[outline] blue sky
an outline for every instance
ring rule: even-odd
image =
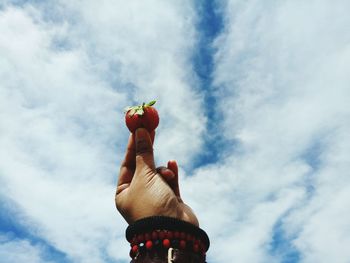
[[[349,5],[348,1],[279,2],[250,0],[204,1],[86,1],[82,2],[62,0],[48,2],[34,1],[1,1],[0,6],[0,160],[0,209],[0,261],[5,263],[20,262],[95,262],[128,262],[128,245],[124,237],[126,224],[114,207],[115,184],[128,133],[123,120],[123,108],[131,104],[156,99],[161,119],[155,144],[157,165],[162,165],[175,158],[180,166],[183,199],[193,208],[211,240],[208,262],[219,263],[231,258],[240,263],[350,262],[349,214],[350,186],[350,139],[349,76],[350,60]]]

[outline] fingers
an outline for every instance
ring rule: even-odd
[[[159,167],[156,169],[157,173],[161,175],[162,177],[168,184],[173,191],[176,196],[181,199],[179,186],[178,173],[178,169],[177,162],[172,160],[168,162],[168,166],[166,167]]]
[[[136,137],[134,133],[133,133],[131,134],[130,134],[127,146],[126,153],[121,165],[120,172],[118,180],[118,184],[117,193],[118,193],[127,188],[131,182],[132,179],[135,172],[136,166],[136,150],[135,137]],[[152,144],[153,144],[155,137],[155,131],[150,132],[150,136]]]
[[[168,169],[172,170],[177,177],[178,175],[178,166],[176,161],[174,160],[170,160],[167,165]]]
[[[174,193],[179,199],[180,202],[181,200],[178,184],[177,167],[176,163],[175,161],[175,166],[173,165],[173,161],[169,161],[171,164],[169,168],[169,165],[168,166],[168,167],[159,167],[156,169],[158,174],[160,174],[172,190]],[[169,169],[173,167],[173,171],[172,169]]]
[[[131,182],[134,172],[136,166],[136,162],[135,158],[136,154],[135,147],[135,142],[134,135],[130,134],[128,142],[127,147],[126,153],[121,165],[120,172],[118,180],[118,187],[124,184],[128,184]]]
[[[136,157],[135,142],[135,136],[134,134],[130,134],[128,141],[127,147],[124,159],[121,166],[124,167],[134,168],[134,170],[136,166],[135,155]]]
[[[155,171],[155,165],[153,153],[152,133],[150,134],[147,130],[143,128],[140,128],[136,130],[135,135],[136,160],[136,169],[135,174],[138,174],[138,170],[149,169]],[[153,135],[153,140],[154,138],[154,133]]]
[[[167,168],[171,170],[174,174],[174,178],[169,182],[170,187],[172,188],[174,192],[177,197],[181,198],[180,193],[179,183],[178,172],[178,166],[176,161],[174,160],[170,160],[172,161],[168,161]]]
[[[171,170],[166,167],[162,167],[164,166],[160,167],[156,167],[158,168],[156,169],[157,173],[161,175],[165,180],[168,183],[172,181],[175,177],[175,173]]]
[[[117,185],[117,189],[116,194],[118,194],[129,187],[130,184],[134,175],[136,167],[136,153],[135,134],[133,133],[134,134],[130,134],[127,146],[126,153],[121,165],[120,172]],[[150,136],[152,146],[155,138],[155,131],[151,131]]]
[[[155,136],[155,131],[151,131],[153,132],[150,132],[151,142],[152,140],[152,146],[154,144]]]

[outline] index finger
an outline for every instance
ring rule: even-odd
[[[128,142],[125,156],[120,168],[120,172],[118,180],[118,186],[122,185],[123,184],[129,184],[131,181],[135,170],[136,164],[136,156],[135,143],[134,134],[130,134]]]
[[[133,133],[131,134],[130,134],[124,159],[122,162],[120,169],[120,172],[118,180],[118,186],[122,185],[123,184],[130,184],[132,180],[136,167],[136,151],[135,138],[135,134]],[[150,133],[152,144],[154,143],[155,135],[155,131],[154,131]]]

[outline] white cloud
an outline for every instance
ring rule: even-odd
[[[6,263],[22,262],[35,263],[47,262],[48,263],[53,262],[46,259],[45,260],[42,259],[46,252],[44,248],[39,245],[32,245],[29,241],[25,240],[16,239],[12,239],[8,236],[0,235],[0,254],[1,262]]]
[[[0,101],[1,135],[1,179],[3,183],[1,194],[16,204],[23,218],[22,222],[31,234],[36,235],[67,255],[74,262],[103,262],[108,259],[127,261],[128,257],[127,244],[122,247],[117,246],[125,241],[124,234],[126,224],[116,211],[114,203],[114,192],[119,163],[122,158],[128,133],[124,123],[122,110],[127,104],[145,100],[158,99],[157,107],[162,117],[156,144],[157,156],[160,164],[170,159],[179,159],[185,165],[190,165],[190,158],[201,149],[205,118],[200,109],[202,99],[198,92],[189,59],[194,44],[193,13],[191,5],[185,1],[175,4],[152,1],[142,2],[87,1],[82,5],[68,0],[54,3],[24,3],[18,6],[10,5],[0,10],[0,57],[1,94]],[[187,118],[193,121],[187,125]]]
[[[156,146],[160,163],[168,161],[162,156],[172,156],[178,159],[182,164],[190,165],[189,160],[200,150],[202,142],[201,137],[205,127],[205,118],[201,109],[202,103],[202,97],[199,93],[198,86],[193,75],[192,67],[189,63],[194,46],[196,42],[195,37],[194,24],[196,19],[192,4],[187,1],[172,3],[151,0],[142,2],[138,1],[106,1],[102,3],[94,1],[87,1],[82,5],[69,1],[61,1],[62,5],[71,10],[81,19],[81,23],[71,28],[70,34],[78,41],[88,36],[87,42],[78,44],[85,46],[97,64],[105,70],[107,69],[108,78],[114,78],[118,81],[114,88],[119,89],[122,84],[132,88],[126,91],[130,102],[142,103],[144,101],[158,100],[157,108],[162,116]]]
[[[213,260],[223,254],[222,260],[232,254],[237,262],[279,262],[278,255],[269,254],[273,226],[282,218],[284,230],[300,252],[302,262],[347,262],[350,241],[348,229],[343,225],[350,215],[345,209],[347,203],[345,193],[350,186],[348,178],[349,162],[348,153],[350,128],[349,121],[350,111],[348,106],[350,77],[347,73],[350,67],[349,38],[346,28],[350,21],[346,13],[349,4],[343,0],[333,4],[328,1],[263,3],[258,1],[227,1],[225,12],[225,28],[215,43],[217,48],[215,77],[221,108],[225,117],[224,133],[226,138],[238,141],[239,150],[225,160],[227,164],[216,173],[214,167],[207,189],[214,188],[217,180],[225,180],[226,188],[233,189],[231,194],[213,192],[217,203],[222,198],[225,205],[231,199],[228,206],[231,213],[224,215],[231,218],[231,225],[238,226],[221,236],[219,227],[215,228],[214,236],[231,241],[226,249],[238,253],[221,251],[222,242],[212,248]],[[305,157],[309,153],[320,160],[320,167],[314,167]],[[338,217],[331,231],[331,241],[327,240],[326,229],[330,229],[332,215]],[[320,144],[320,153],[312,153],[314,144]],[[269,213],[254,214],[263,206]],[[315,192],[307,192],[312,186]],[[251,224],[250,214],[255,222]]]
[[[124,239],[125,221],[117,214],[113,201],[116,176],[128,133],[124,126],[122,110],[126,104],[156,99],[161,118],[155,147],[158,163],[162,164],[169,159],[177,159],[182,167],[182,195],[198,214],[201,225],[210,234],[212,245],[209,254],[209,262],[225,262],[232,257],[235,262],[280,262],[282,255],[272,252],[273,231],[278,221],[288,240],[300,253],[302,262],[345,262],[350,256],[348,250],[350,243],[348,202],[349,182],[350,115],[349,100],[350,36],[346,33],[350,21],[346,13],[350,6],[344,0],[333,3],[326,1],[264,3],[260,1],[228,1],[222,5],[225,27],[216,42],[214,81],[219,108],[222,112],[222,130],[218,131],[233,149],[217,163],[200,167],[187,177],[184,171],[201,150],[207,120],[202,111],[203,97],[194,75],[190,59],[195,47],[197,34],[194,26],[197,20],[194,6],[188,1],[168,2],[152,0],[144,1],[85,1],[83,5],[75,1],[61,1],[53,3],[24,3],[20,6],[5,7],[0,10],[0,123],[1,195],[14,202],[21,212],[21,221],[31,232],[66,254],[74,262],[103,262],[109,259],[128,261],[128,245]],[[22,255],[40,262],[43,257],[41,248],[22,240],[8,240],[3,243],[16,249],[25,248],[29,253]]]

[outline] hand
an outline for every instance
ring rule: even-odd
[[[129,224],[134,222],[139,219],[151,216],[167,216],[177,218],[199,226],[197,218],[190,207],[185,204],[181,199],[178,180],[178,169],[176,161],[169,161],[167,167],[155,167],[153,152],[153,147],[154,132],[150,134],[146,129],[140,128],[135,133],[130,136],[125,157],[121,165],[115,201],[118,210]]]

